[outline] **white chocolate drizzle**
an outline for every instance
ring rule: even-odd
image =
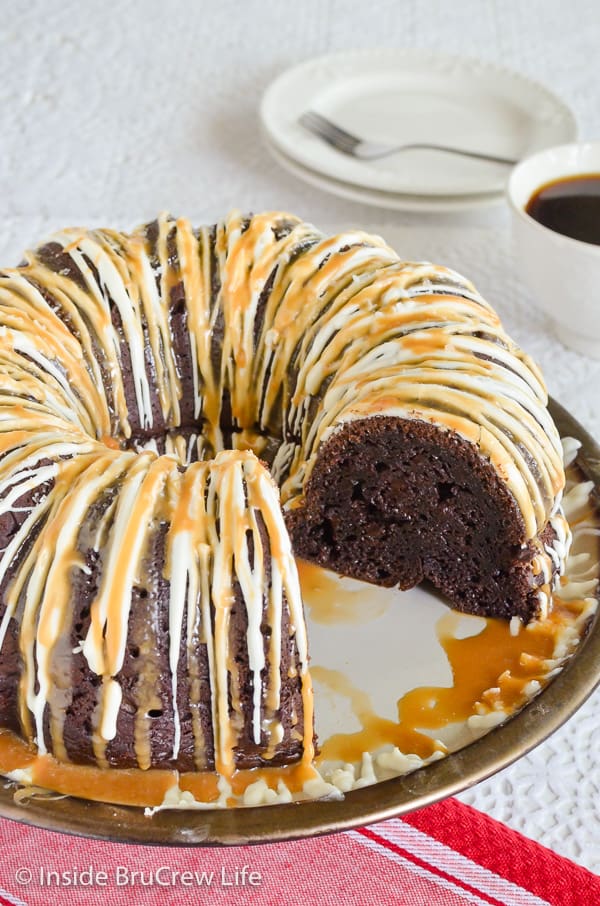
[[[150,536],[164,530],[168,615],[168,684],[173,716],[172,759],[177,760],[183,743],[179,675],[197,667],[193,646],[206,644],[215,764],[226,775],[234,770],[236,740],[243,724],[235,663],[230,650],[230,617],[238,588],[245,609],[247,656],[252,688],[251,740],[271,753],[284,733],[278,717],[283,679],[280,673],[282,650],[289,645],[302,682],[304,758],[312,757],[312,706],[305,632],[296,570],[275,484],[253,453],[268,458],[285,509],[299,506],[324,441],[349,422],[381,415],[426,421],[473,443],[507,485],[523,518],[524,542],[537,544],[534,571],[541,612],[546,612],[569,549],[570,533],[560,507],[564,476],[560,439],[547,410],[546,388],[537,367],[506,335],[496,314],[470,283],[451,270],[425,263],[404,262],[383,240],[355,230],[329,238],[291,215],[271,212],[247,218],[235,211],[212,231],[166,215],[130,234],[107,230],[66,229],[27,255],[22,267],[0,272],[0,514],[19,514],[17,530],[0,556],[0,582],[6,583],[0,645],[5,641],[11,619],[19,619],[23,669],[20,717],[23,729],[44,753],[49,738],[56,757],[67,758],[62,729],[70,692],[65,683],[60,641],[69,627],[72,583],[79,572],[89,574],[80,535],[104,500],[91,549],[101,560],[100,584],[91,606],[89,628],[76,647],[99,682],[93,725],[93,750],[98,763],[107,765],[128,694],[121,676],[131,639],[130,616],[136,590],[143,585]],[[136,748],[139,766],[150,766],[148,723],[160,678],[147,668],[147,687],[136,716]],[[196,714],[192,718],[196,761],[200,763],[208,746]],[[537,537],[551,523],[553,540],[545,545]],[[272,632],[267,643],[261,631],[265,618]],[[284,614],[289,618],[290,638],[283,636]]]

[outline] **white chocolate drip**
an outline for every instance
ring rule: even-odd
[[[90,604],[89,627],[75,646],[98,681],[92,748],[99,763],[108,764],[122,715],[136,696],[135,734],[138,763],[150,765],[149,721],[160,715],[159,676],[144,635],[132,638],[132,607],[144,588],[151,542],[163,532],[168,611],[168,689],[173,715],[173,760],[182,752],[184,719],[180,677],[190,675],[194,758],[200,764],[208,747],[197,712],[200,679],[196,649],[206,645],[214,756],[219,769],[230,774],[234,767],[234,749],[245,719],[240,707],[239,672],[231,651],[230,620],[238,589],[245,610],[247,659],[252,691],[251,742],[272,752],[284,733],[278,715],[282,689],[281,656],[287,645],[302,679],[304,756],[312,754],[312,706],[304,625],[296,571],[275,485],[251,451],[269,461],[286,510],[299,506],[323,443],[349,422],[381,415],[423,420],[468,440],[491,462],[515,500],[524,524],[523,545],[535,541],[535,589],[543,612],[550,606],[552,583],[563,571],[571,537],[560,506],[564,477],[560,439],[547,410],[547,392],[536,365],[505,335],[498,317],[470,283],[449,269],[404,261],[380,239],[355,230],[330,238],[288,214],[268,213],[249,218],[235,212],[213,230],[164,216],[129,235],[109,230],[64,230],[27,256],[24,266],[0,273],[0,517],[13,512],[19,525],[0,557],[0,575],[6,606],[0,625],[1,645],[14,618],[21,621],[21,724],[43,753],[49,735],[55,754],[66,757],[62,721],[70,703],[60,642],[70,630],[71,589],[79,574],[95,575],[85,556],[98,556],[100,583]],[[129,648],[147,661],[139,691],[129,689],[124,671]],[[544,545],[537,538],[550,522],[554,540]],[[272,634],[266,642],[262,630],[266,620]]]

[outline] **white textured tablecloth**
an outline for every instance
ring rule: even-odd
[[[514,267],[506,212],[502,206],[471,215],[405,215],[344,201],[302,184],[271,161],[261,142],[257,117],[258,98],[271,79],[291,64],[329,51],[382,46],[431,48],[493,60],[546,83],[575,110],[582,138],[600,138],[600,82],[599,78],[600,10],[596,0],[383,0],[299,0],[295,2],[148,0],[116,3],[30,0],[27,4],[3,4],[0,37],[0,263],[16,264],[23,249],[54,228],[73,224],[131,226],[166,208],[201,223],[212,221],[232,207],[255,210],[283,207],[329,229],[355,225],[381,232],[403,255],[432,259],[466,273],[497,308],[513,336],[541,363],[551,393],[600,439],[600,408],[597,404],[600,364],[566,350],[552,334],[544,316],[537,312]],[[595,695],[562,730],[517,763],[459,797],[582,864],[600,873],[600,692]]]

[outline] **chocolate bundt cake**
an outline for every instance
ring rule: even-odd
[[[216,226],[195,230],[184,220],[163,216],[128,235],[110,230],[65,230],[29,254],[20,267],[0,272],[0,722],[61,760],[106,766],[231,771],[313,757],[312,702],[301,600],[293,552],[349,576],[405,589],[427,578],[461,611],[529,620],[547,614],[554,582],[563,570],[569,534],[560,506],[564,477],[559,436],[546,408],[546,391],[536,366],[507,337],[495,312],[462,277],[442,267],[402,261],[381,239],[356,231],[329,238],[294,217],[276,212],[248,217],[235,213]]]

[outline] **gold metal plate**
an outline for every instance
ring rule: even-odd
[[[12,785],[0,787],[0,816],[50,830],[121,842],[174,846],[229,845],[273,842],[335,832],[401,815],[457,793],[492,775],[525,754],[557,730],[582,704],[600,682],[600,615],[598,611],[577,652],[547,687],[516,715],[475,742],[441,760],[410,774],[382,782],[348,793],[342,801],[319,801],[249,808],[163,811],[146,818],[142,809],[98,803],[72,798],[53,800],[32,799],[27,805],[14,803]],[[573,436],[583,442],[576,461],[587,477],[595,482],[593,497],[600,503],[600,447],[562,407],[552,402],[551,411],[562,436]]]

